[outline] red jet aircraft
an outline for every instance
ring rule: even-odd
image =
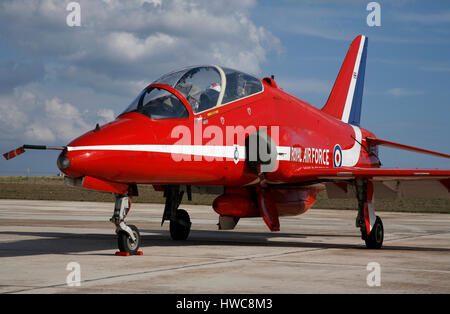
[[[25,145],[4,155],[7,160],[29,149],[57,149],[62,151],[57,160],[58,167],[65,175],[65,182],[72,185],[113,193],[116,199],[112,221],[115,225],[120,251],[136,254],[141,241],[138,229],[124,222],[131,205],[130,198],[138,195],[137,184],[152,184],[156,190],[163,191],[166,200],[162,221],[169,220],[171,237],[175,240],[186,240],[192,225],[188,213],[179,208],[184,192],[190,200],[192,192],[219,193],[211,206],[219,215],[219,229],[233,229],[240,218],[261,217],[271,231],[280,231],[279,216],[301,215],[313,205],[319,192],[326,189],[330,198],[357,198],[359,206],[356,223],[368,248],[381,248],[384,236],[383,223],[374,210],[374,198],[416,197],[449,198],[450,184],[450,170],[394,169],[382,169],[377,147],[382,145],[415,152],[450,158],[450,155],[396,143],[378,138],[371,132],[360,127],[360,121],[368,39],[361,34],[352,43],[327,102],[321,110],[283,91],[271,77],[259,79],[239,71],[213,65],[189,67],[163,76],[144,89],[124,112],[113,121],[88,132],[62,147]]]

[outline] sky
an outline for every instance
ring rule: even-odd
[[[80,0],[81,26],[69,27],[66,20],[70,12],[66,8],[70,1],[54,0],[1,0],[0,5],[0,152],[4,153],[25,144],[64,145],[88,130],[112,120],[123,111],[142,89],[161,75],[186,66],[200,64],[217,64],[241,70],[262,77],[274,75],[278,85],[287,91],[319,108],[324,105],[352,40],[359,34],[365,34],[369,40],[361,125],[380,138],[446,153],[450,153],[450,29],[450,1],[401,0],[379,1],[382,25],[370,27],[367,23],[369,1],[345,0],[229,0],[225,1],[195,0]],[[27,175],[51,175],[59,173],[56,165],[57,151],[31,151],[11,160],[0,159],[0,175]],[[380,157],[384,167],[450,169],[450,162],[446,159],[380,147]]]

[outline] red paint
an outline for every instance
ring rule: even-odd
[[[4,158],[7,160],[11,159],[25,152],[24,148],[22,147],[20,147],[7,153],[3,154]]]
[[[374,194],[373,183],[370,181],[368,181],[367,184],[367,190],[366,199],[364,203],[364,218],[366,226],[366,230],[367,234],[370,234],[371,230],[370,220],[369,205],[370,204],[372,204],[373,200],[373,192]]]
[[[86,188],[117,194],[125,194],[129,190],[129,186],[130,185],[113,182],[102,180],[88,176],[85,176],[83,182],[82,186]]]
[[[257,205],[253,200],[248,189],[236,189],[234,190],[229,190],[224,194],[220,196],[215,199],[212,205],[214,210],[220,215],[225,216],[229,216],[241,218],[246,217],[260,217],[259,211]]]
[[[116,253],[115,251],[115,256],[131,256],[131,254],[132,253],[128,252],[117,251]],[[132,255],[143,256],[143,254],[144,256],[143,251],[137,251]]]
[[[119,251],[115,253],[115,256],[130,256],[130,253],[129,252],[125,252]]]

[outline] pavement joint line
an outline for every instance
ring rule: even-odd
[[[295,261],[290,261],[270,260],[261,260],[255,262],[263,262],[268,261],[276,263],[303,264],[318,265],[327,266],[344,267],[361,268],[365,270],[367,266],[367,265],[346,264],[332,263],[317,262]],[[421,272],[438,273],[450,274],[450,270],[431,270],[427,269],[409,268],[392,267],[388,267],[384,266],[383,269],[387,268],[392,271],[417,271]]]
[[[79,283],[81,284],[86,283],[97,282],[105,280],[142,275],[146,275],[156,273],[170,271],[174,271],[186,269],[213,265],[234,262],[238,261],[247,260],[250,258],[242,258],[240,259],[235,259],[228,261],[222,261],[216,260],[216,261],[197,264],[186,265],[174,267],[164,268],[157,269],[132,273],[114,275],[96,278],[83,280]],[[42,286],[29,289],[26,289],[8,292],[9,293],[18,293],[37,290],[43,289],[63,287],[67,286],[67,284],[55,284],[57,285]]]
[[[151,270],[132,273],[114,275],[90,279],[82,280],[79,284],[97,282],[104,280],[135,276],[152,274],[161,272],[183,270],[191,268],[195,268],[208,266],[220,264],[225,264],[243,261],[248,260],[253,260],[259,258],[280,256],[285,255],[297,253],[304,253],[314,251],[331,249],[329,248],[321,248],[317,249],[295,251],[291,251],[275,254],[271,254],[260,256],[255,256],[236,258],[225,260],[218,260],[209,262],[187,265]],[[54,285],[42,286],[19,290],[6,292],[6,294],[20,293],[44,289],[66,287],[68,284],[56,284]]]
[[[406,240],[410,239],[421,238],[431,236],[439,235],[450,234],[450,232],[435,232],[433,233],[429,233],[421,235],[406,236],[402,237],[389,239],[385,239],[384,242],[391,242],[401,240]]]

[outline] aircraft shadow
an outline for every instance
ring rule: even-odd
[[[342,249],[349,249],[366,250],[362,239],[359,245],[351,244],[342,244],[319,242],[286,241],[285,239],[269,240],[273,238],[295,238],[300,239],[310,237],[324,238],[329,237],[360,237],[357,235],[325,234],[306,234],[247,232],[226,232],[202,230],[192,230],[189,239],[185,241],[177,241],[171,240],[169,232],[164,230],[142,230],[142,233],[147,232],[153,235],[143,235],[141,247],[143,249],[154,247],[185,247],[221,245],[226,246],[268,247],[291,248]],[[49,232],[26,232],[4,231],[0,235],[32,236],[38,239],[27,239],[2,243],[0,245],[0,257],[7,257],[28,256],[48,254],[88,254],[110,256],[110,254],[94,253],[95,251],[110,250],[117,250],[117,238],[115,234],[108,235],[100,234],[80,234]],[[385,243],[382,250],[429,252],[450,252],[448,248],[433,248],[398,246]]]

